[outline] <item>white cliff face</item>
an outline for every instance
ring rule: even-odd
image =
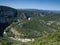
[[[22,38],[16,38],[10,37],[11,39],[22,42],[34,42],[35,40],[36,39],[32,39]]]

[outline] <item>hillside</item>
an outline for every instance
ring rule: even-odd
[[[14,23],[16,16],[17,18],[17,10],[13,8],[5,6],[0,6],[0,36],[3,36],[4,29],[9,26],[13,21]]]
[[[53,45],[53,44],[57,45],[58,44],[59,45],[60,40],[59,36],[60,38],[59,34],[60,36],[60,13],[55,13],[52,11],[43,10],[31,9],[22,10],[18,9],[20,10],[12,8],[3,6],[0,6],[0,34],[4,37],[2,38],[1,38],[0,42],[1,40],[0,44],[3,45],[1,44],[6,45],[10,45],[8,44],[13,45]]]
[[[18,45],[23,45],[26,44],[26,45],[34,45],[34,44],[37,45],[38,44],[38,45],[46,45],[48,43],[48,45],[50,45],[50,44],[52,45],[55,44],[56,45],[58,44],[59,45],[59,43],[60,41],[59,41],[60,38],[59,38],[60,32],[59,31],[60,31],[60,21],[59,20],[60,18],[59,17],[60,17],[60,14],[57,14],[57,15],[48,15],[49,16],[39,17],[39,18],[38,17],[31,17],[31,20],[26,20],[25,18],[23,21],[17,22],[10,25],[10,26],[5,29],[5,36],[10,37],[11,38],[12,37],[14,41],[14,39],[17,39],[16,41],[19,41],[23,43],[18,43],[18,42],[14,43],[14,45],[16,44],[17,45],[18,44]],[[26,43],[25,41],[22,41],[23,39],[34,39],[34,42],[32,42],[32,40],[31,41],[27,41]],[[19,40],[18,39],[21,39],[21,41]],[[56,32],[56,31],[58,31]],[[55,35],[57,35],[55,36]],[[47,41],[49,41],[47,42]],[[12,30],[13,30],[13,31]],[[24,42],[25,42],[25,43]]]
[[[24,37],[31,38],[32,36],[32,38],[36,37],[34,38],[39,37],[45,32],[51,33],[55,31],[60,29],[59,26],[60,28],[60,24],[59,17],[60,15],[51,15],[53,16],[49,15],[51,16],[46,16],[41,18],[31,17],[31,20],[25,20],[21,22],[17,22],[16,24],[12,24],[10,27],[9,26],[7,30],[11,30],[11,28],[12,28],[19,32],[23,38]],[[23,37],[22,35],[23,33]]]

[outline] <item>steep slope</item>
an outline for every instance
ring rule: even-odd
[[[0,36],[3,36],[4,29],[8,26],[13,22],[14,22],[16,17],[17,17],[17,10],[10,7],[4,6],[0,6]]]

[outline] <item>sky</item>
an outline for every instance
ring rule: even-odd
[[[0,0],[0,5],[12,7],[18,9],[37,9],[50,10],[60,10],[60,0]]]

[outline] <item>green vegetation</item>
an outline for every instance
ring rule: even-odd
[[[12,24],[11,26],[7,28],[5,31],[6,31],[8,37],[9,36],[9,33],[11,36],[10,37],[14,34],[12,33],[11,29],[12,30],[12,27],[15,30],[18,31],[20,35],[21,34],[20,36],[21,38],[26,37],[26,38],[36,38],[36,37],[39,37],[42,36],[44,34],[44,31],[51,33],[56,30],[55,29],[48,26],[47,26],[47,24],[45,24],[43,21],[45,20],[40,20],[39,18],[37,22],[37,19],[33,19],[29,21],[27,20],[27,21],[24,21],[20,23]],[[10,33],[11,32],[11,33]]]
[[[17,10],[17,12],[18,14],[17,15],[15,14],[15,16],[12,16],[10,17],[7,14],[8,18],[6,18],[6,16],[3,16],[3,18],[5,18],[7,22],[8,21],[8,23],[11,23],[8,27],[6,27],[4,31],[3,37],[0,37],[0,45],[60,45],[60,14],[57,14],[52,12],[52,13],[50,12],[50,13],[48,13],[49,11],[43,11],[43,10]],[[27,41],[27,42],[20,41],[21,39],[31,39],[31,40],[34,39],[34,41]],[[3,12],[2,13],[0,12],[0,17],[2,17],[1,15],[3,14]],[[28,20],[28,18],[31,18],[31,20]],[[6,23],[5,26],[6,26]],[[15,17],[16,16],[16,17]],[[1,29],[1,28],[0,28]]]
[[[35,41],[33,42],[24,42],[26,43],[22,42],[14,42],[10,45],[60,45],[60,30],[59,30],[55,32],[50,34],[46,32],[45,33],[42,37],[35,38]]]
[[[31,42],[19,42],[17,41],[17,42],[13,42],[13,44],[12,45],[60,45],[60,29],[58,28],[60,26],[56,24],[56,22],[54,22],[50,25],[47,24],[48,22],[50,23],[49,21],[45,21],[45,19],[44,20],[38,18],[38,19],[35,18],[32,18],[29,22],[28,20],[22,21],[23,22],[13,23],[12,25],[10,25],[10,27],[7,28],[7,27],[5,31],[8,31],[9,30],[8,34],[10,32],[11,28],[14,28],[15,30],[18,31],[18,33],[20,33],[21,35],[18,35],[17,37],[20,37],[20,38],[34,38],[35,40],[34,42],[31,41]],[[14,33],[11,33],[11,35]],[[7,35],[9,37],[8,35]],[[37,20],[38,20],[38,21]],[[59,21],[58,22],[59,22]],[[54,24],[55,23],[55,24]],[[14,37],[14,36],[13,36]]]

